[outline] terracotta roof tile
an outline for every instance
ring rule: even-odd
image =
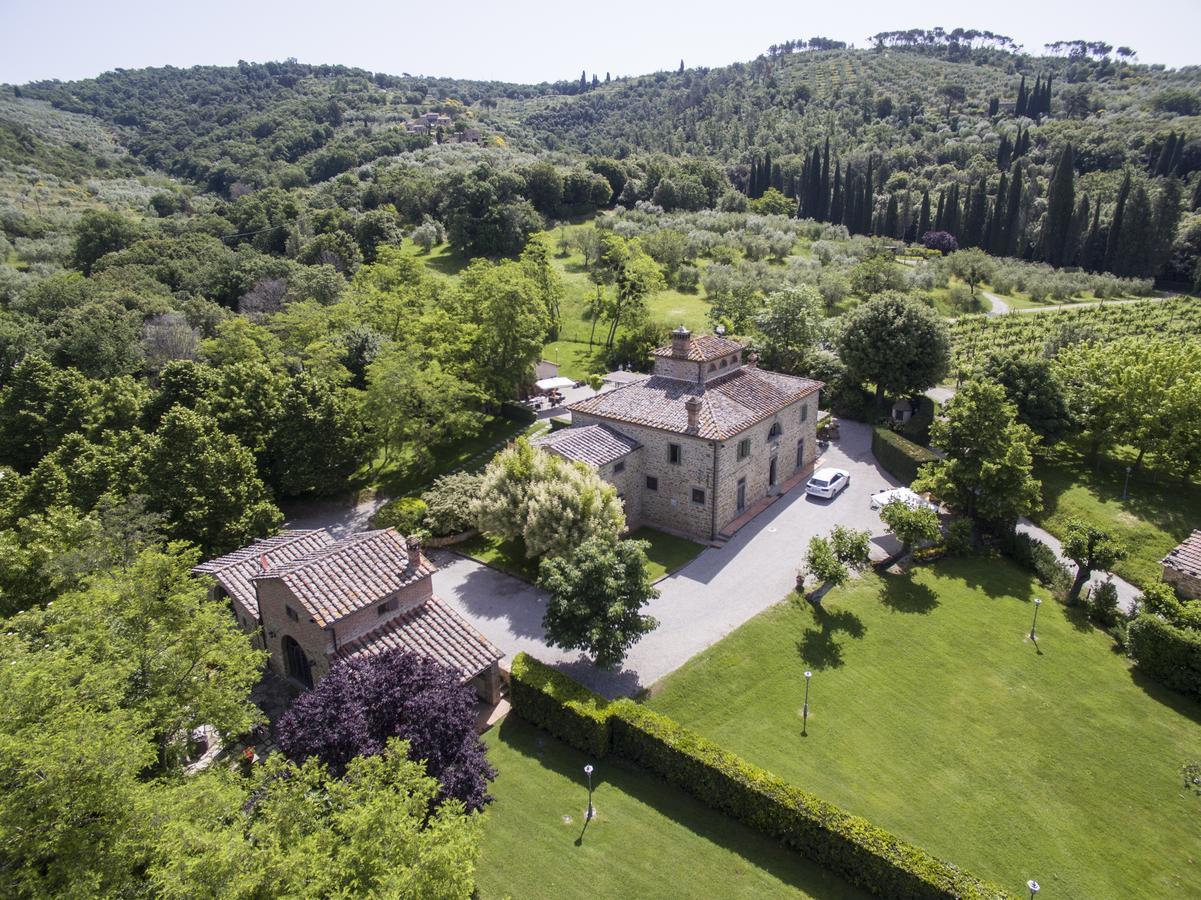
[[[701,335],[691,339],[688,353],[685,358],[691,361],[706,361],[737,352],[743,349],[743,345],[736,341],[714,335]],[[654,355],[669,357],[673,356],[673,347],[669,345],[652,350]]]
[[[422,555],[418,567],[410,566],[405,538],[391,528],[358,533],[256,574],[251,580],[271,578],[280,580],[321,627],[389,596],[436,571],[436,567]]]
[[[332,543],[334,539],[324,530],[290,530],[259,541],[221,557],[204,562],[192,569],[192,574],[212,575],[226,592],[257,618],[258,614],[257,596],[252,581],[253,576],[262,572],[264,559],[268,566],[277,565],[311,553]]]
[[[338,658],[349,659],[363,654],[372,655],[399,648],[418,653],[459,671],[465,682],[502,658],[503,654],[453,610],[436,597],[431,597],[424,602],[402,612],[361,637],[340,647],[337,652]]]
[[[596,395],[571,405],[569,410],[618,422],[626,422],[704,438],[724,440],[769,417],[793,402],[817,391],[824,385],[820,382],[759,369],[743,367],[702,384],[658,376]],[[697,429],[689,430],[685,401],[690,397],[699,397],[702,402]]]
[[[1201,529],[1196,529],[1184,541],[1175,548],[1162,560],[1162,564],[1184,574],[1196,577],[1201,577]]]
[[[580,461],[595,467],[602,466],[629,454],[641,446],[637,441],[604,425],[591,425],[564,429],[535,440],[534,444],[569,460]]]

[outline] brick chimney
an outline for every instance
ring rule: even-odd
[[[687,359],[691,347],[691,333],[682,323],[679,327],[671,332],[672,348],[672,355],[674,358]]]
[[[745,366],[748,368],[757,368],[759,360],[759,356],[756,352],[752,350],[745,357]]]
[[[699,429],[699,416],[702,404],[701,399],[695,396],[690,396],[685,401],[685,407],[688,417],[688,430],[693,431]]]
[[[409,566],[416,570],[421,564],[421,542],[419,536],[413,535],[406,538],[406,546],[408,557]]]

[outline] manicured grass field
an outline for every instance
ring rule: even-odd
[[[511,714],[485,737],[489,758],[499,774],[490,791],[496,800],[489,808],[477,881],[480,898],[685,898],[856,898],[862,895],[799,855],[713,811],[685,793],[636,768],[609,760],[591,760]],[[583,765],[594,762],[594,819],[584,827],[587,802]]]
[[[1195,484],[1168,483],[1153,481],[1145,475],[1131,477],[1128,500],[1121,500],[1125,475],[1123,464],[1106,461],[1098,472],[1063,446],[1056,448],[1056,462],[1039,461],[1034,474],[1043,482],[1044,510],[1038,521],[1051,533],[1061,536],[1065,533],[1067,521],[1074,517],[1104,528],[1117,536],[1129,550],[1129,557],[1115,565],[1116,573],[1137,586],[1144,586],[1159,580],[1162,569],[1159,561],[1194,529],[1201,526],[1201,488]]]
[[[481,534],[454,547],[456,551],[529,582],[535,582],[538,574],[538,560],[526,559],[524,545],[519,541],[502,541],[491,534]],[[651,579],[655,580],[683,566],[705,549],[703,545],[650,528],[643,527],[630,536],[650,543],[647,553],[649,565],[648,569]]]
[[[1028,638],[1036,586],[1027,575],[1000,559],[967,559],[917,569],[911,576],[865,577],[827,595],[822,612],[795,598],[762,614],[661,682],[649,704],[765,768],[1019,895],[1027,878],[1039,880],[1045,897],[1201,897],[1201,798],[1182,787],[1181,765],[1201,758],[1201,707],[1136,674],[1102,633],[1072,621],[1059,603],[1043,602],[1038,621],[1038,649]],[[813,671],[808,737],[800,736],[805,669]]]

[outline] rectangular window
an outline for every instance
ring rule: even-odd
[[[804,441],[800,440],[797,444],[796,459],[796,467],[800,468],[803,464],[804,456]]]
[[[625,460],[615,462],[613,472],[614,470],[614,474],[622,473],[625,469]]]
[[[697,504],[704,505],[705,503],[705,493],[704,489],[692,488],[692,502]]]
[[[395,611],[397,607],[397,601],[393,599],[380,604],[377,608],[377,615],[381,616],[389,612]]]
[[[807,413],[808,407],[804,403],[801,407],[801,413],[800,420],[803,424],[807,419]]]
[[[751,442],[749,438],[747,438],[740,441],[738,445],[737,455],[737,459],[741,460],[749,457],[751,450]]]
[[[300,621],[297,613],[291,606],[286,606],[286,614],[289,619],[293,621]]]
[[[674,444],[669,444],[669,463],[679,465],[682,461],[682,450],[681,445],[672,443]]]
[[[646,476],[646,488],[650,491],[658,491],[658,481],[657,477],[651,476]]]

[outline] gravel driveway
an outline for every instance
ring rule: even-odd
[[[470,620],[509,657],[523,650],[557,667],[607,696],[631,695],[657,681],[755,615],[784,598],[795,585],[795,577],[809,539],[840,525],[869,530],[874,537],[873,557],[882,558],[897,547],[869,505],[869,495],[898,484],[878,467],[870,450],[871,428],[858,422],[841,421],[841,440],[830,445],[820,463],[849,470],[852,484],[832,502],[808,497],[799,486],[773,504],[720,548],[707,549],[685,567],[657,584],[661,594],[646,610],[660,621],[659,627],[632,648],[620,672],[599,671],[579,651],[565,652],[545,645],[541,625],[544,596],[529,584],[447,551],[432,551],[440,570],[434,577],[435,593]]]

